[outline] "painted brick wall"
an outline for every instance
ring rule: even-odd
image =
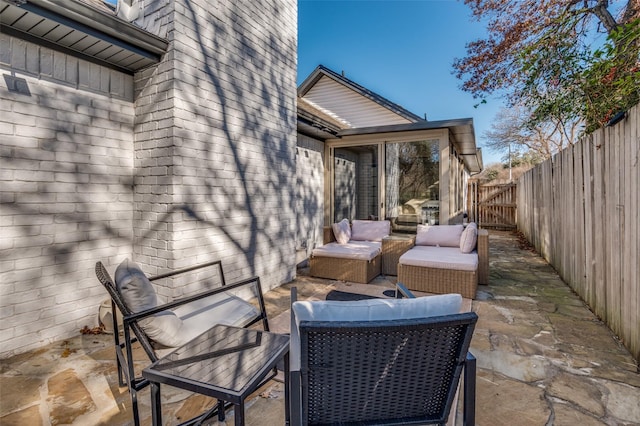
[[[297,226],[297,263],[304,261],[315,247],[323,244],[324,206],[324,142],[304,135],[298,135],[296,162],[296,204]]]
[[[4,357],[74,335],[85,325],[97,326],[97,309],[106,292],[95,278],[94,267],[97,258],[107,261],[131,254],[132,247],[132,180],[133,78],[42,47],[0,34],[0,181],[0,356]]]
[[[132,77],[0,34],[0,67],[5,78],[0,82],[0,268],[0,358],[76,334],[85,325],[96,326],[98,306],[107,295],[93,274],[95,261],[102,260],[111,272],[126,257],[131,256],[150,274],[213,259],[222,259],[229,282],[259,274],[265,291],[294,278],[296,259],[296,74],[297,4],[296,0],[236,1],[178,0],[171,2],[154,2],[154,19],[160,20],[171,44],[161,63]],[[175,297],[195,288],[167,282],[160,295]]]
[[[297,2],[293,0],[236,1],[177,0],[169,28],[170,51],[159,66],[137,81],[135,159],[136,163],[135,232],[136,238],[135,259],[150,272],[164,267],[176,268],[211,259],[221,259],[228,279],[233,281],[255,275],[260,275],[265,290],[291,280],[295,273],[296,218],[295,214],[296,94]],[[178,297],[183,289],[168,283],[163,291],[168,296]]]

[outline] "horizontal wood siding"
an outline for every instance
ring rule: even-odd
[[[635,358],[640,361],[640,196],[640,107],[636,106],[629,112],[628,117],[611,127],[605,127],[579,141],[523,175],[517,185],[517,227],[543,257],[555,268],[563,279],[619,337]]]
[[[394,113],[388,109],[328,77],[324,76],[304,95],[305,99],[329,113],[350,126],[348,127],[357,128],[374,126],[411,123],[410,121],[403,117]]]

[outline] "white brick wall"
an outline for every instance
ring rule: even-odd
[[[85,325],[96,326],[99,302],[105,298],[105,291],[95,278],[94,267],[96,260],[113,261],[132,253],[132,176],[133,82],[132,78],[29,43],[0,34],[3,51],[0,58],[0,136],[0,353],[3,357],[74,335]],[[26,83],[29,94],[8,91],[5,77],[13,75]],[[115,78],[118,82],[116,91],[111,83]]]
[[[169,2],[154,0],[152,15],[159,24],[153,28],[166,33],[171,45],[162,62],[131,77],[0,33],[0,72],[21,79],[23,93],[10,91],[5,78],[0,83],[0,358],[74,335],[85,325],[96,326],[99,303],[107,296],[94,274],[95,261],[102,260],[111,272],[126,256],[131,256],[150,274],[213,259],[222,259],[229,282],[254,275],[261,275],[264,291],[294,278],[296,259],[296,72],[297,2],[293,0],[236,1],[180,0]],[[171,297],[179,296],[186,288],[163,288],[159,294]]]
[[[295,0],[235,1],[177,0],[169,34],[173,50],[155,70],[139,76],[136,82],[136,149],[135,233],[138,243],[135,248],[135,259],[151,272],[164,268],[176,268],[211,259],[221,259],[229,282],[253,275],[261,276],[265,290],[291,280],[295,273],[295,248],[296,218],[294,209],[295,185],[296,109],[296,62],[297,4]],[[179,296],[182,288],[163,290],[167,296]],[[167,163],[166,151],[173,153]]]
[[[304,135],[298,135],[296,154],[296,199],[297,233],[296,246],[298,263],[306,259],[315,247],[323,244],[324,206],[324,142],[312,138]]]

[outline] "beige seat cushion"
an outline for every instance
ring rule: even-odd
[[[464,229],[463,225],[437,225],[433,226],[423,225],[418,225],[416,237],[416,245],[425,246],[455,247],[459,247],[460,243],[460,239]]]
[[[389,220],[382,220],[378,221],[372,220],[352,220],[352,228],[351,241],[375,241],[380,242],[382,239],[390,234],[391,226]]]
[[[365,241],[355,241],[351,240],[347,244],[329,243],[317,248],[313,250],[312,255],[315,257],[328,257],[346,259],[371,261],[373,259],[381,253],[381,242]]]
[[[464,271],[476,271],[478,267],[478,257],[477,252],[466,253],[462,253],[458,247],[415,246],[399,257],[399,264],[413,266],[455,270]]]

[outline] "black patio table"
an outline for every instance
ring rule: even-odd
[[[208,331],[145,368],[142,374],[151,383],[152,420],[154,425],[162,425],[160,393],[160,384],[165,384],[208,396],[234,404],[234,413],[235,425],[244,426],[245,399],[254,392],[280,360],[284,360],[285,422],[289,425],[289,336],[259,330],[242,328],[224,325],[216,325]]]

